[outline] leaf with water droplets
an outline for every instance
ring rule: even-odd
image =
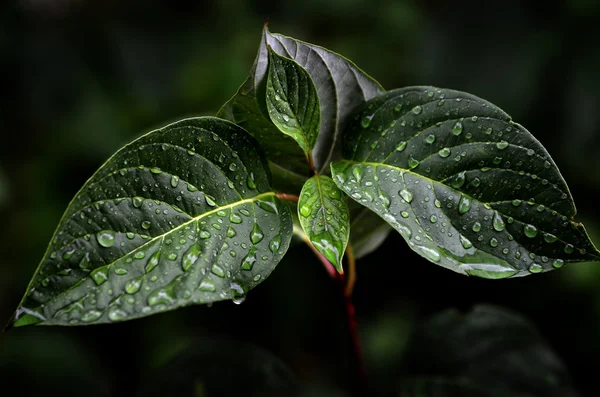
[[[343,274],[342,260],[349,238],[349,213],[347,204],[344,196],[332,180],[326,176],[318,175],[309,179],[305,184],[300,195],[298,206],[299,219],[303,230],[313,245],[339,272]]]
[[[269,46],[269,63],[266,93],[266,103],[269,115],[272,121],[282,133],[292,137],[299,145],[305,153],[310,154],[318,136],[320,123],[319,100],[314,84],[309,74],[295,61],[277,54]]]
[[[256,140],[240,127],[228,121],[211,117],[202,117],[177,122],[143,136],[120,150],[104,164],[79,192],[68,207],[12,321],[14,326],[34,324],[71,325],[112,322],[137,318],[189,305],[232,299],[239,302],[241,296],[268,277],[290,245],[293,224],[288,206],[277,199],[270,185],[269,169]],[[252,188],[246,183],[251,176]],[[275,252],[271,241],[277,241]],[[249,266],[248,256],[254,259]]]
[[[338,158],[341,147],[341,130],[348,121],[351,114],[366,101],[382,93],[383,89],[377,82],[367,75],[349,60],[324,48],[289,37],[272,33],[265,26],[257,56],[249,77],[234,96],[223,106],[217,115],[235,122],[244,128],[258,140],[265,151],[270,162],[276,187],[300,189],[307,178],[308,170],[304,153],[288,136],[282,134],[270,119],[265,105],[266,81],[268,74],[268,45],[277,54],[295,61],[306,71],[314,83],[318,96],[320,119],[319,133],[312,152],[315,166],[318,171],[328,172],[328,164],[331,159]]]
[[[332,164],[333,179],[340,188],[357,202],[372,210],[402,234],[413,250],[430,261],[463,274],[492,278],[520,276],[552,270],[570,262],[598,260],[599,254],[581,224],[574,221],[575,207],[567,186],[547,151],[524,127],[512,121],[508,115],[496,106],[472,95],[456,91],[431,87],[410,87],[391,91],[368,102],[349,124],[344,134],[343,161]],[[364,117],[371,119],[365,128]]]

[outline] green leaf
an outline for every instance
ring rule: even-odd
[[[326,176],[318,175],[309,179],[303,187],[298,204],[298,213],[302,228],[315,248],[341,273],[343,273],[342,260],[349,238],[349,212],[344,196],[332,180]]]
[[[121,149],[102,166],[77,194],[67,209],[15,315],[14,327],[36,323],[68,325],[112,322],[132,319],[189,305],[231,299],[241,301],[245,293],[268,277],[287,249],[293,231],[290,210],[278,200],[270,187],[268,167],[256,141],[241,128],[227,121],[210,116],[180,121],[149,133]]]
[[[277,54],[269,47],[269,66],[267,82],[266,103],[269,115],[272,121],[280,131],[296,140],[304,152],[310,154],[315,144],[319,131],[320,120],[319,107],[319,101],[314,84],[308,74],[302,67],[292,60]]]
[[[298,182],[298,175],[305,181],[309,174],[304,154],[290,138],[284,135],[271,123],[266,109],[261,107],[265,100],[266,83],[268,67],[268,45],[278,54],[293,60],[306,70],[314,84],[319,98],[320,118],[320,131],[312,154],[317,171],[328,171],[327,165],[332,158],[339,158],[340,142],[340,134],[352,114],[368,100],[380,94],[384,91],[380,85],[350,61],[338,54],[318,46],[278,34],[271,33],[265,27],[262,37],[257,56],[249,77],[234,96],[223,107],[217,115],[235,122],[251,133],[260,143],[264,149],[271,164],[274,176],[288,176],[288,182]],[[279,187],[279,177],[275,183]],[[299,182],[298,191],[303,186]],[[278,173],[273,167],[279,168]]]
[[[524,396],[539,397],[574,397],[578,395],[573,388],[570,376],[560,359],[532,324],[520,314],[491,305],[478,305],[466,314],[453,310],[447,310],[430,318],[414,330],[408,343],[409,349],[398,371],[403,373],[406,378],[400,381],[402,391],[401,396],[477,396],[502,397]]]
[[[222,340],[211,337],[192,344],[162,367],[156,368],[145,381],[141,392],[135,395],[140,397],[191,396],[232,396],[236,395],[257,396],[303,396],[303,389],[293,373],[279,359],[263,349],[231,340]]]
[[[371,101],[352,121],[345,132],[343,154],[345,160],[331,165],[337,185],[355,200],[375,212],[401,233],[414,251],[431,261],[460,273],[488,278],[519,276],[551,270],[569,262],[598,260],[598,253],[581,224],[574,221],[575,207],[567,186],[547,151],[525,128],[514,122],[500,109],[488,102],[466,93],[431,87],[410,87],[391,91]]]
[[[350,242],[355,258],[359,259],[376,250],[385,240],[392,229],[388,223],[372,211],[362,206],[354,201],[350,201],[348,204],[350,215]]]

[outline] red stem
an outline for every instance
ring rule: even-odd
[[[346,279],[344,274],[340,274],[331,264],[307,239],[306,241],[325,268],[332,279],[337,283],[344,298],[344,302],[345,314],[348,330],[350,334],[352,346],[352,350],[355,362],[355,387],[354,394],[358,396],[367,396],[367,381],[366,370],[363,357],[361,343],[358,333],[356,316],[355,315],[355,308],[352,302],[351,297],[352,287],[348,288],[346,284]],[[354,267],[354,259],[351,255],[350,260]]]

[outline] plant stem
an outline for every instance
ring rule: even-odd
[[[331,263],[314,247],[307,237],[305,241],[319,259],[327,271],[330,277],[338,284],[342,296],[344,300],[345,315],[348,329],[350,336],[355,364],[355,373],[353,377],[355,381],[355,389],[353,394],[360,396],[367,396],[367,380],[360,338],[359,338],[355,313],[355,308],[351,299],[351,295],[356,278],[355,271],[355,260],[352,249],[348,246],[346,252],[346,256],[348,260],[348,281],[343,273],[338,273]]]
[[[283,200],[298,202],[299,200],[299,196],[291,194],[283,193],[278,193],[277,192],[276,197]]]
[[[309,167],[311,177],[315,175],[317,175],[317,173],[315,169],[314,164],[312,153],[308,152],[306,155]]]

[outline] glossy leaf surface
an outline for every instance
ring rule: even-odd
[[[210,117],[183,120],[147,134],[121,149],[101,167],[77,194],[67,209],[15,316],[15,326],[39,323],[69,325],[114,322],[140,317],[188,305],[231,299],[241,301],[247,291],[263,281],[270,273],[286,251],[292,234],[292,222],[288,207],[280,202],[271,191],[267,164],[255,140],[241,128],[227,121]]]
[[[293,138],[299,145],[305,153],[311,153],[319,132],[320,117],[319,110],[319,101],[314,84],[306,71],[294,61],[277,54],[269,48],[269,68],[267,82],[266,103],[270,119],[281,132]]]
[[[569,262],[597,260],[599,255],[582,225],[573,220],[576,213],[572,197],[556,165],[541,144],[522,126],[513,122],[505,112],[488,102],[469,94],[456,91],[431,87],[409,87],[389,92],[371,101],[354,119],[345,131],[343,151],[344,161],[332,164],[334,180],[350,197],[375,212],[401,233],[413,250],[434,263],[464,274],[490,278],[520,276],[551,270]]]
[[[298,213],[301,226],[307,236],[317,250],[324,255],[337,270],[342,274],[342,260],[349,238],[349,215],[345,197],[332,180],[326,176],[314,176],[307,181],[302,190],[298,204]]]
[[[263,147],[272,166],[277,186],[281,178],[288,182],[295,180],[298,175],[307,178],[308,170],[304,154],[291,139],[283,135],[271,122],[264,104],[268,64],[268,45],[279,55],[292,59],[307,71],[315,86],[318,95],[321,121],[319,135],[312,153],[317,170],[326,170],[329,159],[339,157],[340,133],[353,112],[368,100],[382,93],[383,90],[379,84],[344,57],[318,46],[278,34],[273,34],[265,27],[255,63],[249,77],[239,90],[223,107],[219,112],[219,116],[235,122],[251,133]],[[300,182],[298,189],[302,186]]]

